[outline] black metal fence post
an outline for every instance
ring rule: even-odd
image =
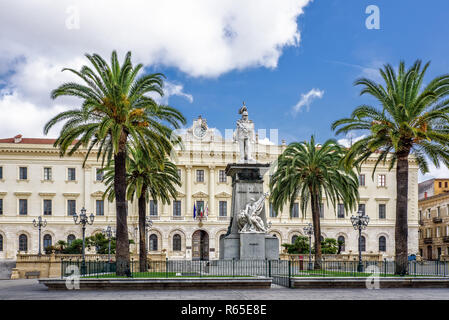
[[[166,272],[166,278],[168,278],[168,258],[166,258],[166,262],[165,266]]]

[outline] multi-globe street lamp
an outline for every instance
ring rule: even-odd
[[[357,269],[358,272],[363,272],[362,256],[361,251],[361,240],[362,236],[361,235],[361,231],[367,228],[370,218],[366,215],[365,215],[363,211],[358,211],[358,212],[357,216],[352,216],[350,219],[354,229],[359,231],[358,247],[359,255],[359,261]]]
[[[47,221],[42,219],[41,215],[40,217],[39,215],[38,220],[37,222],[35,218],[33,221],[33,225],[38,228],[38,240],[39,244],[38,249],[38,255],[41,256],[41,228],[45,228],[47,224]]]
[[[110,256],[111,248],[111,242],[113,235],[114,237],[114,232],[111,227],[112,226],[107,226],[102,232],[108,240],[108,262],[111,262]]]
[[[314,232],[312,223],[307,223],[309,224],[305,227],[304,228],[304,232],[309,238],[309,257],[308,270],[312,270],[313,268],[313,266],[311,260],[311,238]]]
[[[86,209],[83,207],[79,216],[75,213],[73,216],[74,221],[76,225],[82,224],[82,228],[83,239],[82,246],[82,259],[81,274],[85,274],[86,269],[85,260],[85,234],[86,224],[91,225],[93,224],[94,220],[94,215],[92,214],[88,217],[86,213]],[[79,222],[78,220],[79,217]]]
[[[152,228],[153,222],[150,218],[151,217],[146,217],[145,222],[145,236],[147,248],[146,248],[148,253],[149,249],[148,231]]]

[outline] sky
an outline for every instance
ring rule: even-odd
[[[402,59],[409,66],[417,59],[431,62],[425,81],[449,72],[447,54],[449,50],[447,14],[449,10],[449,0],[420,1],[416,0],[245,0],[190,0],[155,1],[151,0],[98,0],[94,1],[58,0],[1,0],[0,5],[0,138],[12,137],[19,133],[26,137],[44,137],[42,129],[47,120],[59,112],[80,106],[80,101],[70,98],[50,99],[50,92],[63,82],[77,80],[61,68],[68,67],[77,69],[88,63],[84,53],[98,53],[108,60],[113,49],[122,60],[126,52],[131,50],[134,63],[143,63],[146,73],[162,72],[166,77],[165,94],[159,101],[178,108],[188,120],[188,126],[200,115],[221,132],[235,127],[239,109],[244,100],[257,129],[278,129],[278,140],[286,139],[287,143],[308,139],[314,134],[319,142],[334,137],[343,144],[358,140],[364,133],[355,133],[351,136],[336,135],[331,129],[332,121],[348,116],[360,104],[378,105],[376,101],[366,96],[360,96],[360,89],[352,85],[357,78],[366,77],[381,82],[378,69],[387,63],[396,67]],[[420,181],[433,177],[449,177],[449,169],[431,167],[431,173],[419,176]],[[56,137],[60,127],[55,127],[47,136]]]

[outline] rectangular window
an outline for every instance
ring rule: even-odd
[[[0,166],[0,179],[3,179],[3,168],[4,167]]]
[[[19,214],[22,215],[27,215],[28,212],[27,199],[19,199]]]
[[[379,219],[386,219],[386,204],[379,204]]]
[[[181,169],[177,169],[177,173],[179,177],[180,181],[182,176],[181,173]]]
[[[440,215],[440,207],[437,207],[437,216],[439,219]]]
[[[274,210],[273,204],[271,203],[270,202],[269,212],[269,216],[272,217],[277,217],[277,214]]]
[[[448,186],[448,182],[445,182],[445,188],[449,187]]]
[[[227,181],[227,177],[225,171],[226,170],[220,170],[219,173],[219,182],[224,183],[228,182]]]
[[[102,181],[104,174],[104,173],[101,168],[97,168],[96,171],[96,181]]]
[[[3,215],[3,199],[0,199],[0,215]]]
[[[440,189],[442,186],[442,182],[440,181],[438,184]]]
[[[365,186],[365,174],[360,174],[359,177],[359,185],[361,186]]]
[[[320,218],[324,218],[324,205],[325,204],[321,203],[320,204],[319,210]]]
[[[219,216],[224,217],[228,216],[227,215],[227,201],[220,201],[219,204]]]
[[[440,237],[440,227],[437,227],[436,230],[436,237]]]
[[[431,229],[429,228],[427,229],[426,230],[426,236],[427,238],[431,238]]]
[[[204,170],[197,170],[196,173],[196,177],[197,177],[196,181],[199,182],[204,182]]]
[[[386,185],[386,175],[384,174],[379,174],[378,177],[378,186],[381,187],[385,187]]]
[[[76,179],[76,172],[75,168],[68,168],[68,180],[71,181],[75,181]]]
[[[345,211],[344,204],[338,204],[338,210],[337,214],[338,218],[344,218],[345,216]]]
[[[291,218],[298,218],[299,216],[299,205],[296,201],[293,205],[291,212]]]
[[[43,212],[44,210],[43,214],[46,215],[52,215],[52,200],[45,199],[44,201],[43,199]]]
[[[363,217],[365,214],[365,204],[359,204],[358,207],[358,212],[360,212],[361,210]]]
[[[173,216],[181,216],[181,201],[179,200],[177,200],[173,202]]]
[[[99,216],[104,216],[104,200],[96,200],[96,215]]]
[[[44,170],[44,179],[45,181],[49,181],[52,180],[52,171],[50,167],[45,167]]]
[[[22,180],[27,180],[27,167],[20,167],[19,170],[19,179]]]
[[[70,216],[72,216],[76,214],[76,200],[67,200],[67,204],[68,214]]]
[[[157,201],[153,200],[150,200],[150,216],[158,216],[158,214]]]

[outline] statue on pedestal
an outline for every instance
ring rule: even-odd
[[[237,120],[237,128],[234,134],[234,142],[239,142],[240,158],[239,163],[254,163],[256,162],[252,157],[253,144],[255,143],[255,132],[254,123],[250,120],[248,120],[248,115],[247,108],[243,101],[243,105],[240,109],[238,113],[242,115],[242,119]]]
[[[239,233],[267,233],[267,228],[263,221],[259,216],[263,208],[265,200],[269,193],[264,193],[257,201],[253,198],[251,198],[250,202],[246,205],[244,209],[240,211],[238,218]]]

